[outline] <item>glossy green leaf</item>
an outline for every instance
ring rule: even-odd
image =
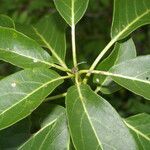
[[[68,90],[66,99],[67,113],[69,124],[70,132],[76,149],[79,150],[95,150],[106,149],[127,150],[136,150],[136,147],[135,142],[132,136],[120,117],[110,104],[105,100],[101,97],[96,94],[91,90],[89,86],[85,85],[81,85],[79,86],[74,86],[72,87]]]
[[[28,115],[35,109],[39,106],[48,94],[52,92],[56,87],[62,83],[62,80],[60,76],[55,72],[51,70],[42,68],[37,68],[33,69],[27,69],[14,74],[1,80],[0,81],[0,130],[7,127],[24,118]]]
[[[77,24],[80,19],[81,19],[85,12],[87,8],[89,1],[90,0],[54,0],[54,1],[56,8],[60,14],[70,26]]]
[[[20,150],[32,150],[36,149],[45,150],[63,150],[68,148],[69,134],[67,126],[65,111],[65,110],[63,107],[50,104],[44,104],[46,105],[42,105],[39,109],[34,112],[32,117],[36,117],[36,122],[40,123],[40,130],[31,136],[31,138],[22,145],[19,149]]]
[[[128,61],[126,61],[113,67],[110,71],[111,72],[110,75],[114,81],[121,85],[122,86],[135,93],[142,96],[147,99],[150,99],[150,90],[149,92],[150,84],[150,56],[148,55],[146,56],[141,56],[134,59],[132,59]]]
[[[31,135],[30,132],[31,123],[29,118],[27,118],[23,120],[8,128],[4,130],[0,131],[0,149],[3,150],[15,150],[21,145],[28,139],[29,139],[30,135]]]
[[[15,25],[13,20],[9,17],[5,15],[0,15],[0,26],[2,27],[15,28]]]
[[[39,36],[39,37],[43,44],[42,45],[47,48],[50,49],[53,55],[53,59],[56,60],[54,61],[60,64],[59,59],[58,61],[57,57],[61,58],[61,60],[65,61],[66,49],[66,42],[65,33],[66,25],[65,23],[60,16],[56,13],[49,15],[41,19],[34,28],[35,32],[36,35]]]
[[[23,68],[27,68],[43,66],[44,67],[50,67],[51,65],[52,60],[49,54],[40,47],[35,41],[20,33],[12,29],[1,27],[0,28],[0,60],[3,60],[11,63],[15,65]]]
[[[115,0],[114,3],[114,10],[113,19],[111,35],[112,39],[117,38],[117,40],[118,40],[122,39],[126,37],[132,32],[141,26],[148,24],[150,24],[150,1],[148,0]]]
[[[150,148],[150,115],[148,114],[138,114],[140,115],[133,116],[126,119],[125,122],[128,127],[131,131],[131,132],[133,135],[137,143],[139,150],[149,150]]]
[[[122,42],[120,42],[116,43],[115,47],[111,54],[103,61],[97,66],[97,70],[109,71],[113,66],[118,64],[124,61],[132,59],[136,57],[136,49],[134,43],[132,39],[129,39],[129,40]],[[93,78],[94,83],[95,83],[100,86],[99,87],[100,91],[104,93],[105,94],[110,94],[117,91],[121,88],[119,85],[112,81],[111,77],[99,75],[94,75],[94,80]]]

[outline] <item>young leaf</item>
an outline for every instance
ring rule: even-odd
[[[70,26],[77,24],[80,19],[81,19],[85,12],[88,6],[89,0],[54,0],[54,2],[56,6],[56,8],[60,14]]]
[[[0,26],[2,27],[15,28],[15,25],[13,20],[9,17],[5,15],[0,15]]]
[[[114,149],[121,150],[119,149],[126,150],[136,150],[136,145],[132,136],[120,117],[110,104],[105,100],[101,97],[96,94],[86,85],[82,85],[80,86],[74,86],[69,89],[67,93],[66,101],[67,111],[67,115],[68,117],[70,130],[74,145],[77,150],[86,149],[92,150],[101,149]]]
[[[113,66],[118,64],[124,61],[132,59],[136,57],[136,49],[134,43],[132,39],[129,39],[129,40],[122,42],[120,42],[116,43],[116,44],[113,51],[112,52],[108,57],[97,66],[97,70],[109,71]],[[114,82],[113,82],[111,78],[107,76],[98,75],[94,75],[94,80],[93,78],[94,83],[98,84],[99,86],[100,91],[104,93],[105,94],[110,94],[117,91],[121,88],[119,85]]]
[[[60,16],[56,13],[49,15],[41,19],[34,28],[35,32],[35,34],[37,34],[41,40],[44,46],[45,47],[51,50],[53,57],[56,63],[60,64],[61,62],[58,60],[61,59],[61,61],[65,61],[66,47],[66,42],[65,33],[66,25],[65,23]]]
[[[49,54],[40,47],[35,41],[20,33],[12,29],[1,27],[0,28],[0,59],[11,63],[15,65],[23,68],[27,68],[43,66],[44,67],[50,67],[52,62],[52,60]]]
[[[114,10],[113,19],[111,35],[112,39],[117,38],[117,40],[118,40],[122,39],[126,37],[132,32],[141,26],[145,25],[150,23],[150,1],[148,0],[115,0],[114,3]]]
[[[24,118],[28,115],[41,104],[45,97],[50,93],[59,85],[62,83],[62,78],[55,72],[51,70],[42,68],[36,68],[34,69],[28,69],[21,71],[1,80],[0,81],[0,130],[9,126],[15,123]]]
[[[49,104],[44,104],[46,105],[42,105],[38,110],[34,112],[32,117],[36,117],[36,122],[40,123],[40,130],[31,136],[31,138],[22,145],[19,149],[20,150],[32,150],[36,149],[45,150],[57,150],[66,149],[68,148],[69,134],[67,126],[65,111],[65,110],[63,107]]]
[[[135,93],[142,96],[147,99],[150,99],[150,94],[149,90],[150,86],[150,56],[148,55],[146,56],[141,56],[134,59],[129,60],[115,66],[109,71],[111,72],[110,74],[108,73],[112,78],[113,80],[122,86]]]
[[[149,150],[150,146],[150,115],[148,114],[138,114],[140,115],[133,116],[126,119],[125,122],[128,127],[131,131],[131,132],[133,135],[137,143],[139,149],[142,150]]]
[[[0,131],[0,148],[1,150],[5,150],[9,149],[14,150],[16,149],[30,137],[30,129],[31,125],[30,120],[31,119],[27,118],[10,127],[4,130]]]

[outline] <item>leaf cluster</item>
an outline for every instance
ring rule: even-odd
[[[113,18],[110,35],[111,40],[99,54],[91,65],[89,69],[79,69],[80,62],[78,62],[76,39],[76,26],[86,12],[90,0],[53,0],[57,11],[40,19],[36,25],[21,25],[5,15],[0,15],[0,60],[7,62],[22,69],[21,70],[9,76],[0,79],[0,149],[19,149],[30,150],[34,149],[51,150],[71,149],[84,150],[107,150],[112,149],[121,150],[149,150],[150,146],[150,115],[144,113],[126,118],[121,118],[117,111],[113,108],[111,104],[104,99],[98,92],[105,94],[111,94],[119,90],[123,87],[136,94],[150,101],[150,55],[137,56],[135,44],[131,36],[132,32],[141,27],[150,23],[150,1],[146,0],[114,0]],[[66,62],[66,27],[71,28],[72,66],[71,68]],[[71,87],[64,89],[68,92],[52,96],[51,93],[64,82],[71,81]],[[56,100],[65,96],[65,107],[49,102],[52,100]],[[92,76],[93,84],[97,87],[94,91],[90,86],[89,80]],[[114,46],[112,52],[102,61],[103,58],[106,54]]]

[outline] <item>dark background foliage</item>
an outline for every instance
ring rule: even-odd
[[[113,2],[112,0],[90,0],[90,4],[86,13],[82,20],[81,20],[77,26],[76,38],[77,42],[78,60],[79,63],[84,61],[85,63],[79,66],[82,68],[88,68],[93,61],[99,53],[110,40],[110,29],[112,20]],[[47,14],[52,13],[56,11],[52,0],[0,0],[0,14],[4,14],[10,16],[14,20],[22,24],[34,24],[41,18]],[[118,111],[123,117],[129,116],[137,113],[144,112],[150,113],[150,102],[139,96],[135,95],[128,91],[124,89],[111,95],[103,95]],[[142,55],[149,54],[150,46],[150,27],[144,26],[132,34],[133,39],[136,45],[138,55]],[[15,72],[19,70],[19,68],[13,66],[7,63],[0,61],[0,76],[6,76]],[[72,67],[71,53],[70,36],[70,30],[71,29],[67,28],[67,58],[66,60],[70,67]],[[66,87],[70,86],[73,83],[69,82],[65,82],[62,87],[56,90],[53,94],[61,93],[65,92]],[[64,99],[58,101],[58,103],[62,102],[64,105]],[[93,85],[91,79],[91,85],[94,89],[96,85]]]

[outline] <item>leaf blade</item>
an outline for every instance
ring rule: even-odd
[[[33,40],[24,35],[23,34],[16,31],[15,30],[3,27],[0,27],[0,34],[1,32],[0,41],[0,59],[11,63],[17,66],[24,68],[31,68],[39,66],[44,67],[50,67],[52,62],[50,55],[45,51]]]
[[[64,1],[58,0],[54,0],[55,5],[57,10],[58,10],[60,14],[64,19],[70,26],[77,24],[80,19],[81,19],[85,12],[87,8],[89,1],[90,0],[62,0]]]
[[[86,85],[81,85],[78,90],[78,87],[74,86],[70,88],[67,94],[66,101],[67,110],[67,114],[69,122],[69,126],[74,145],[76,149],[108,149],[112,148],[117,149],[124,148],[120,145],[124,145],[126,143],[126,150],[127,146],[130,150],[132,144],[132,149],[136,149],[136,146],[134,141],[128,130],[122,121],[119,116],[110,105],[108,102],[107,102],[102,98],[97,95]],[[118,132],[117,134],[118,130],[123,133],[119,135]],[[123,141],[118,139],[123,138],[125,139]],[[109,123],[107,122],[108,120],[113,122]],[[124,137],[120,137],[120,135],[121,135],[125,135]],[[106,134],[109,133],[109,136]],[[77,140],[80,139],[82,140]]]
[[[36,122],[40,123],[41,129],[30,137],[30,139],[23,144],[19,149],[22,150],[31,149],[39,149],[43,150],[54,149],[58,150],[61,149],[66,149],[68,145],[69,137],[69,135],[66,122],[65,110],[63,107],[50,104],[49,105],[45,104],[40,107],[39,110],[38,110],[34,112],[32,117],[36,117]]]
[[[46,16],[39,21],[33,28],[35,32],[35,33],[41,40],[43,44],[42,45],[47,48],[51,50],[54,62],[60,64],[62,60],[64,62],[65,62],[66,48],[66,40],[65,33],[66,25],[57,13],[55,13],[48,16]],[[61,61],[60,60],[61,58]]]
[[[0,98],[0,130],[9,126],[15,123],[28,115],[36,108],[40,105],[46,96],[53,91],[56,87],[62,83],[62,79],[58,74],[51,70],[42,68],[37,68],[33,69],[28,69],[21,71],[6,78],[1,80],[0,83],[1,87],[0,88],[1,93]],[[6,88],[8,91],[10,92],[6,92]],[[18,111],[20,111],[19,115]]]
[[[140,0],[131,1],[127,0],[115,0],[114,3],[114,9],[113,20],[111,32],[111,37],[112,39],[117,37],[117,40],[120,40],[126,37],[132,32],[138,28],[142,26],[150,23],[150,17],[149,19],[150,11],[150,1],[144,0],[140,1]]]
[[[150,71],[149,63],[150,57],[149,55],[145,56],[141,56],[134,59],[129,60],[115,66],[110,70],[110,75],[114,81],[121,85],[122,86],[135,93],[142,96],[147,99],[150,99],[149,88],[150,83],[149,79]]]
[[[126,124],[131,131],[131,132],[136,140],[136,141],[138,145],[139,149],[144,150],[148,150],[150,146],[150,133],[149,135],[150,131],[150,115],[143,113],[144,114],[139,114],[128,118],[124,120]]]

